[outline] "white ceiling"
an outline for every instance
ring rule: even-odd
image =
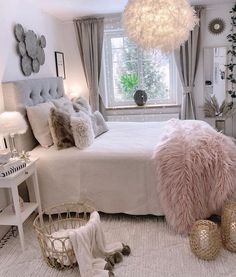
[[[128,0],[27,0],[34,5],[38,6],[44,11],[64,21],[71,20],[76,17],[88,15],[103,14],[122,12]],[[198,5],[209,5],[222,4],[227,2],[229,3],[233,3],[233,0],[190,0],[191,4]]]

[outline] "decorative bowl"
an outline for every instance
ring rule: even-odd
[[[139,106],[144,106],[146,104],[147,100],[147,93],[143,90],[137,90],[134,94],[134,99],[135,103]]]
[[[0,164],[6,164],[9,160],[11,157],[11,152],[8,152],[10,151],[3,149],[5,150],[0,150]]]

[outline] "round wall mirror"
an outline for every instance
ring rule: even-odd
[[[223,19],[219,18],[214,18],[216,19],[211,20],[208,26],[208,28],[210,32],[210,33],[215,34],[217,35],[222,33],[225,29],[225,23]]]

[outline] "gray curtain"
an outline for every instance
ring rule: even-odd
[[[195,7],[196,12],[200,20],[198,25],[195,26],[194,30],[190,32],[189,39],[178,49],[174,50],[175,59],[179,74],[183,87],[183,97],[181,111],[181,119],[196,119],[195,105],[194,102],[193,91],[196,74],[199,59],[200,47],[200,29],[201,13],[202,7]]]
[[[104,25],[104,18],[81,18],[83,19],[78,19],[74,21],[77,31],[78,45],[84,71],[89,92],[89,97],[91,106],[93,111],[99,110],[99,84],[101,68],[102,52],[103,45]]]

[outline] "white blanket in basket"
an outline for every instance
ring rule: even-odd
[[[73,230],[69,232],[69,236],[72,243],[75,254],[79,265],[80,273],[81,277],[108,277],[109,275],[108,271],[103,269],[106,263],[104,259],[106,255],[110,255],[117,251],[121,251],[123,248],[122,242],[111,243],[113,244],[107,244],[105,241],[105,237],[102,228],[99,214],[97,212],[93,212],[90,216],[90,219],[86,225],[79,228]]]
[[[56,231],[51,234],[51,239],[50,237],[47,241],[47,251],[46,253],[48,258],[53,258],[58,261],[57,262],[66,266],[70,266],[72,264],[76,263],[76,259],[75,255],[70,256],[70,260],[66,252],[70,252],[72,250],[72,246],[71,242],[68,238],[70,232],[74,229],[61,229],[57,231]],[[61,243],[64,242],[64,245]]]

